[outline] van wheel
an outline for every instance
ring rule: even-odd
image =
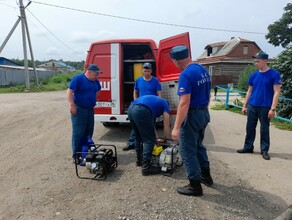
[[[102,123],[104,127],[112,127],[116,125],[116,123],[110,122],[104,122]]]

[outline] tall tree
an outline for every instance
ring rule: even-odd
[[[281,78],[283,82],[281,90],[281,96],[284,97],[292,99],[292,46],[290,46],[280,54],[275,60],[271,67],[277,70],[281,73]],[[292,119],[292,102],[290,101],[282,100],[284,101],[279,101],[279,104],[277,108],[278,110],[278,114],[282,117],[290,119]]]
[[[285,12],[279,20],[268,26],[269,33],[265,36],[272,45],[277,46],[281,45],[283,48],[287,48],[282,53],[277,56],[274,62],[271,67],[277,70],[281,73],[281,76],[283,83],[281,90],[281,96],[288,98],[292,98],[292,45],[290,45],[292,41],[292,3],[288,3],[284,10]],[[281,100],[277,108],[279,115],[286,118],[292,118],[292,101]]]
[[[281,18],[277,21],[272,24],[269,25],[268,28],[269,33],[265,36],[269,43],[275,46],[279,46],[280,45],[285,48],[292,42],[292,3],[288,3],[284,10],[285,11]]]

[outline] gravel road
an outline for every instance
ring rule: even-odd
[[[200,198],[183,196],[176,193],[176,187],[188,184],[183,167],[177,168],[172,176],[142,176],[140,168],[135,166],[135,151],[123,152],[122,148],[126,143],[130,130],[129,126],[123,125],[116,127],[108,128],[97,122],[95,126],[94,139],[96,143],[116,145],[118,153],[118,168],[104,181],[97,181],[78,179],[75,173],[75,168],[71,160],[71,124],[68,106],[65,96],[65,91],[57,92],[14,94],[1,94],[0,123],[0,186],[0,219],[126,219],[211,219],[273,219],[282,213],[292,202],[291,170],[292,150],[288,148],[289,136],[292,132],[283,135],[282,146],[289,150],[284,154],[271,153],[272,161],[265,161],[257,154],[245,156],[234,153],[236,148],[241,147],[244,124],[241,123],[237,131],[238,124],[233,120],[233,125],[222,127],[216,127],[216,123],[224,126],[224,120],[220,121],[212,120],[206,135],[206,143],[211,163],[211,170],[215,183],[212,189],[203,185],[204,195]],[[244,121],[243,117],[230,112],[220,113],[216,111],[211,111],[211,117],[220,118],[229,114]],[[275,172],[265,173],[270,166],[278,168]],[[284,153],[282,148],[277,150]],[[226,140],[231,139],[233,144]]]

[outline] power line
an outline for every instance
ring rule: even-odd
[[[27,12],[28,10],[29,12],[43,27],[58,41],[64,46],[73,52],[74,55],[75,51],[66,44],[54,34],[35,16],[28,8],[26,8]],[[7,0],[0,0],[0,5],[3,5],[14,9],[18,9],[17,7],[9,5],[5,3],[2,3],[6,1]],[[55,44],[50,38],[49,39],[46,33],[45,34],[45,35],[56,47],[60,49],[60,47]],[[40,31],[44,33],[43,31],[38,28],[38,26],[31,21],[32,24]],[[72,58],[76,58],[75,56],[73,57],[72,54],[68,53],[67,54],[68,56]],[[16,4],[18,5],[19,4],[16,0]]]
[[[194,26],[184,25],[168,23],[152,21],[148,20],[139,19],[126,17],[114,15],[107,14],[78,9],[67,7],[50,4],[36,1],[31,1],[38,4],[39,4],[60,8],[69,10],[76,11],[84,13],[92,14],[109,17],[127,20],[141,22],[154,24],[170,26],[187,28],[196,29],[213,31],[228,32],[242,33],[255,34],[266,35],[266,33],[258,32],[245,31],[235,30],[222,29],[214,28],[210,28]]]
[[[56,46],[59,47],[55,44],[56,43],[52,41],[47,35],[47,33],[46,33],[37,26],[33,21],[29,19],[30,23],[37,29],[41,32],[44,33],[46,38],[52,43]],[[30,10],[29,12],[31,13]]]
[[[62,44],[69,49],[73,51],[73,49],[68,46],[54,34],[37,18],[29,9],[27,9],[29,12],[41,25],[54,37]]]
[[[44,33],[46,38],[53,44],[58,48],[60,49],[60,47],[53,41],[48,37],[47,33],[46,33],[42,30],[31,20],[30,19],[30,23],[34,25],[33,26],[41,32]],[[34,16],[32,12],[27,9],[32,16],[43,26],[44,26],[47,31],[51,34],[52,34],[51,31],[47,30],[49,29],[47,28]],[[54,34],[53,36],[59,41],[61,41],[59,42],[68,48],[73,52],[74,52],[74,50],[70,48],[57,37]],[[68,53],[66,53],[69,57],[74,58],[75,58],[77,57],[73,57],[72,54]]]
[[[17,7],[13,6],[10,5],[2,2],[0,2],[0,4],[4,5],[8,7],[10,7],[14,9],[19,9]]]

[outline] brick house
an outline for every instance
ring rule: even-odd
[[[196,61],[206,67],[209,71],[212,76],[212,86],[221,85],[227,85],[228,83],[232,83],[237,84],[240,73],[250,64],[254,63],[252,57],[261,50],[259,46],[253,41],[252,41],[238,37],[236,38],[232,38],[228,41],[224,42],[219,42],[207,45],[204,52],[198,57]]]

